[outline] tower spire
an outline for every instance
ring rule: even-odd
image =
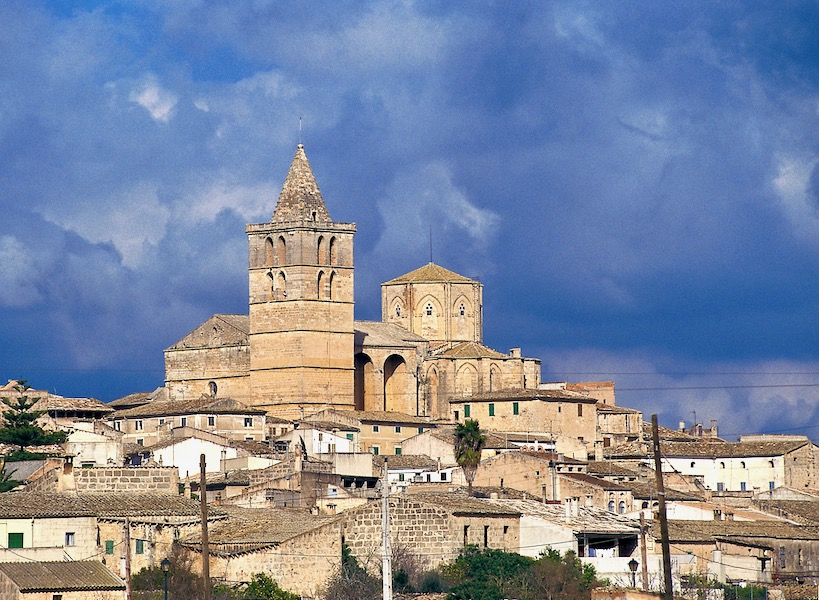
[[[272,217],[272,222],[290,222],[295,221],[332,222],[302,144],[300,143],[297,148]]]

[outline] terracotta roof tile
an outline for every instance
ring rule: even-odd
[[[251,407],[230,398],[221,398],[201,397],[196,399],[165,401],[158,401],[115,412],[109,415],[109,419],[157,416],[168,416],[192,414],[245,414],[262,415],[264,411]]]
[[[472,341],[462,342],[450,348],[436,354],[436,358],[440,357],[449,358],[464,358],[468,359],[479,358],[485,358],[500,359],[509,358],[509,356],[492,349],[478,342]]]
[[[85,493],[9,492],[0,495],[0,514],[7,518],[30,518],[92,516],[107,518],[163,516],[196,516],[200,514],[200,507],[197,502],[182,496],[163,494],[129,493]]]
[[[92,591],[125,590],[125,582],[116,576],[99,561],[65,561],[43,562],[34,561],[32,562],[16,562],[0,563],[0,571],[15,583],[21,592],[31,593],[35,592]]]
[[[386,282],[384,285],[404,283],[446,282],[452,282],[477,283],[476,280],[463,276],[442,267],[432,262],[403,275]]]
[[[355,342],[357,346],[372,347],[400,347],[415,346],[419,343],[426,343],[427,340],[421,336],[410,332],[403,328],[395,324],[370,321],[355,321],[354,325],[355,331]]]

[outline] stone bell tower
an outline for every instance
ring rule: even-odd
[[[354,406],[354,280],[353,243],[355,224],[335,223],[331,219],[303,148],[299,143],[270,222],[246,225],[249,242],[250,394],[254,405],[280,417],[292,418],[310,414],[329,407],[352,410]]]

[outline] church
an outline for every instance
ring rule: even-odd
[[[540,360],[523,357],[516,347],[506,355],[482,344],[482,283],[431,263],[381,284],[382,321],[356,321],[354,315],[354,224],[332,221],[302,144],[298,145],[270,222],[246,225],[249,248],[249,314],[216,314],[165,351],[165,383],[169,401],[197,398],[230,398],[284,419],[302,418],[328,408],[344,410],[393,411],[440,420],[452,419],[450,401],[499,390],[537,389],[540,379]]]

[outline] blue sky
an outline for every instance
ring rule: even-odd
[[[819,15],[816,2],[309,2],[238,1],[50,2],[11,0],[0,4],[0,331],[0,378],[25,378],[38,389],[108,400],[163,384],[163,350],[215,312],[247,312],[245,223],[268,221],[300,134],[334,220],[356,223],[356,314],[359,319],[380,319],[379,284],[429,261],[431,227],[434,262],[484,282],[485,342],[501,352],[520,345],[525,355],[542,358],[544,381],[616,380],[619,404],[659,413],[661,423],[717,419],[725,436],[764,431],[819,434]]]

